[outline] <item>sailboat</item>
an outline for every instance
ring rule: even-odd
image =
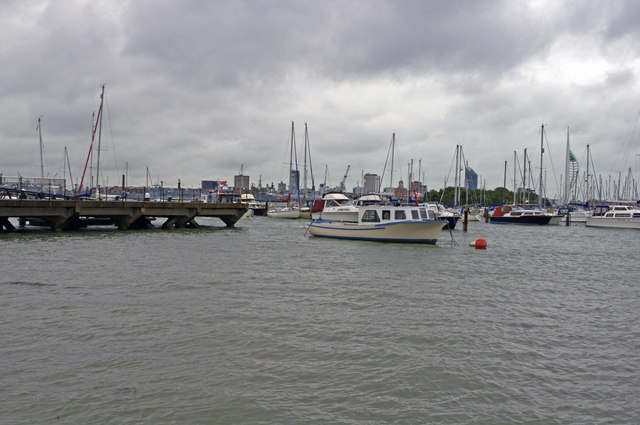
[[[297,155],[296,158],[296,169],[294,175],[293,164],[293,158],[295,151],[295,132],[294,123],[292,120],[291,127],[290,156],[289,167],[289,191],[287,199],[280,199],[281,202],[286,202],[286,206],[279,206],[275,203],[270,204],[267,201],[267,211],[266,215],[269,217],[279,218],[296,219],[300,218],[300,208],[297,206],[292,206],[291,201],[292,183],[295,183],[295,189],[299,194],[299,181],[298,177],[299,173],[297,169]]]

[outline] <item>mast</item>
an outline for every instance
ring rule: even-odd
[[[567,127],[567,140],[566,147],[565,170],[565,176],[563,200],[563,204],[568,205],[569,201],[570,185],[569,169],[570,159],[569,133],[569,127]]]
[[[96,131],[98,127],[98,122],[101,123],[102,119],[103,99],[104,95],[104,85],[102,85],[102,90],[100,98],[101,100],[96,120],[96,126],[92,128],[92,138],[88,154],[80,184],[78,188],[78,194],[81,194],[81,192],[87,167],[91,158],[92,158],[93,148],[95,137]],[[98,146],[98,160],[99,158],[99,148]],[[97,176],[95,181],[98,182]]]
[[[308,137],[308,133],[307,124],[305,121],[305,134],[304,151],[303,172],[303,186],[304,190],[303,195],[306,200],[307,190],[308,192],[307,183],[307,153]]]
[[[543,184],[543,164],[544,142],[544,124],[542,124],[541,127],[541,140],[540,163],[540,171],[539,192],[538,197],[540,206],[542,207]],[[546,205],[546,200],[545,203]]]
[[[42,195],[44,192],[44,178],[43,157],[43,144],[41,132],[41,119],[39,116],[38,121],[38,125],[37,125],[39,136],[40,159],[41,176],[40,185],[40,194]]]
[[[465,193],[466,191],[465,200],[465,205],[467,205],[468,207],[469,201],[469,184],[468,165],[468,161],[465,160]]]
[[[523,168],[524,166],[523,173],[523,197],[522,195],[523,204],[525,204],[527,197],[526,191],[527,189],[526,179],[527,177],[526,173],[527,169],[527,148],[525,148],[524,151],[524,155]]]
[[[586,179],[586,199],[587,207],[589,206],[589,202],[591,197],[590,194],[590,186],[589,165],[589,144],[587,144],[587,158]]]
[[[292,175],[293,159],[294,137],[294,123],[292,120],[291,128],[290,149],[289,173],[289,195],[291,192]]]
[[[456,145],[455,162],[454,186],[454,207],[458,205],[459,177],[459,149],[460,145]]]
[[[396,132],[392,133],[392,142],[391,161],[390,180],[390,186],[393,191],[393,176],[394,166],[395,138],[395,133]]]
[[[517,158],[517,154],[515,150],[514,153],[514,168],[513,179],[514,187],[513,202],[514,206],[517,202],[516,198],[517,188],[516,178]]]
[[[307,123],[305,123],[305,160],[304,164],[305,168],[304,175],[305,195],[306,197],[307,185],[307,171],[306,166],[307,154],[309,161],[309,169],[311,176],[311,183],[312,185],[311,190],[315,195],[315,183],[313,173],[312,162],[310,150],[309,136],[308,133]]]
[[[98,133],[98,141],[97,156],[96,179],[96,196],[98,200],[101,200],[100,190],[99,186],[100,186],[99,176],[100,168],[100,163],[101,141],[102,115],[102,114],[99,114]],[[103,83],[102,87],[102,91],[100,97],[101,101],[100,108],[102,110],[104,98],[104,89],[105,87]]]

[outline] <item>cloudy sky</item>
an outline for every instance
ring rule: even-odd
[[[544,170],[549,194],[554,192],[564,170],[566,135],[569,126],[572,149],[584,171],[587,143],[590,147],[597,173],[605,176],[632,168],[637,174],[640,149],[637,126],[640,106],[640,2],[608,0],[402,1],[353,0],[335,1],[158,1],[2,0],[0,9],[0,172],[7,176],[40,176],[40,163],[37,121],[41,116],[46,175],[60,177],[64,168],[63,148],[67,148],[75,182],[81,176],[91,139],[91,115],[99,106],[100,85],[106,84],[104,124],[101,142],[101,182],[118,185],[126,165],[131,185],[144,185],[147,166],[152,179],[174,187],[180,177],[183,186],[198,187],[201,180],[232,180],[241,167],[255,185],[287,180],[291,121],[295,122],[299,167],[303,168],[304,126],[307,122],[315,182],[337,185],[350,165],[347,188],[359,184],[363,172],[382,174],[393,132],[396,136],[395,178],[407,175],[410,160],[418,173],[418,163],[430,189],[453,184],[452,166],[456,145],[462,145],[465,158],[489,189],[503,185],[504,163],[508,161],[507,187],[511,187],[514,150],[520,161],[527,147],[536,176],[540,173],[540,125],[546,125]]]

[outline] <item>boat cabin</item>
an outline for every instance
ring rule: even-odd
[[[593,216],[597,217],[601,216],[611,218],[629,218],[640,217],[640,210],[627,205],[616,205],[612,206],[606,205],[598,205],[595,209]]]
[[[629,206],[614,206],[611,210],[607,211],[604,215],[604,217],[617,218],[629,218],[636,217],[640,218],[640,210],[635,209]]]
[[[370,206],[364,206],[359,208],[359,222],[366,224],[377,223],[405,222],[410,221],[430,221],[437,220],[433,210],[422,207],[414,206],[386,206],[372,205]]]
[[[239,194],[235,194],[231,192],[227,192],[218,190],[211,190],[201,195],[201,202],[212,203],[242,203],[241,198]]]
[[[348,197],[342,193],[338,192],[329,192],[324,195],[321,199],[316,199],[311,209],[311,213],[319,212],[323,211],[329,208],[338,208],[344,206],[349,206],[353,205],[352,201]]]

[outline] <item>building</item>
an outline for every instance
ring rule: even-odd
[[[394,189],[393,194],[394,198],[399,199],[407,198],[408,196],[408,192],[407,188],[404,187],[404,183],[403,180],[399,180],[398,185],[399,186]]]
[[[291,173],[289,181],[289,193],[297,193],[299,190],[299,170],[291,170]]]
[[[380,177],[376,174],[366,173],[364,176],[364,194],[377,193],[379,192],[380,184]]]
[[[250,176],[248,176],[240,174],[241,175],[235,175],[234,178],[234,190],[237,191],[248,191],[250,187]]]
[[[467,183],[470,190],[474,190],[478,188],[478,176],[476,172],[471,168],[467,166],[466,168],[465,175],[465,179]]]

